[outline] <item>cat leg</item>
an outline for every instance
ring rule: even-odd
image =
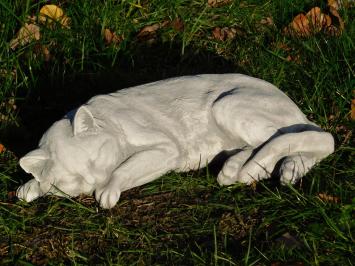
[[[256,181],[270,177],[270,175],[274,169],[278,161],[286,157],[285,160],[281,166],[282,182],[295,182],[301,177],[306,174],[309,169],[315,164],[330,154],[334,151],[334,140],[331,134],[325,132],[309,131],[305,131],[303,132],[283,134],[271,140],[262,147],[242,168],[239,173],[236,181],[249,184]]]
[[[176,168],[177,166],[177,159],[179,154],[174,145],[168,144],[162,144],[150,148],[150,149],[139,152],[133,155],[116,169],[113,173],[109,182],[105,185],[96,189],[95,196],[97,200],[102,208],[113,208],[119,200],[121,192],[150,182],[158,178],[167,172]]]

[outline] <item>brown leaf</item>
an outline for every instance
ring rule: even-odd
[[[273,262],[272,261],[271,266],[304,266],[304,263],[302,262]]]
[[[225,27],[223,28],[217,27],[212,30],[212,32],[213,38],[217,40],[222,41],[233,39],[236,37],[238,31],[236,30],[238,29]]]
[[[231,3],[233,1],[231,0],[208,0],[208,5],[211,7],[216,8],[214,7],[219,7],[227,5]]]
[[[355,99],[352,99],[351,104],[351,115],[350,113],[351,120],[353,120],[354,122],[355,118]]]
[[[111,29],[105,28],[103,33],[105,42],[109,45],[109,44],[113,43],[114,44],[118,44],[123,40],[123,36],[120,36],[115,33],[110,30]]]
[[[16,199],[16,191],[9,191],[7,195],[8,195],[8,198],[11,202],[15,197]]]
[[[223,41],[224,39],[224,34],[222,32],[220,27],[217,27],[213,29],[212,32],[213,37],[217,40]]]
[[[291,29],[294,33],[296,35],[304,37],[304,36],[308,36],[310,35],[309,22],[308,18],[303,14],[300,14],[296,16],[291,23]]]
[[[172,28],[176,31],[179,32],[183,31],[184,29],[184,23],[181,18],[178,17],[174,19],[171,23]]]
[[[262,25],[270,27],[276,26],[275,25],[272,17],[267,17],[262,19],[261,19],[259,23]]]
[[[159,28],[160,30],[160,24],[158,23],[154,23],[156,24],[149,25],[142,28],[137,35],[138,38],[143,38],[149,36],[154,35]]]
[[[301,55],[298,54],[294,55],[289,55],[286,57],[286,61],[290,62],[294,62],[298,64],[301,63],[300,56]]]
[[[306,18],[309,20],[310,24],[310,28],[312,33],[317,33],[322,30],[322,28],[328,24],[327,21],[327,17],[326,19],[325,14],[322,13],[320,8],[318,7],[314,7],[306,14]],[[331,18],[328,15],[329,19]]]
[[[321,8],[317,7],[312,8],[306,15],[302,14],[303,13],[297,15],[290,24],[283,29],[284,34],[289,35],[293,37],[308,37],[313,35],[323,30],[327,33],[334,36],[339,36],[342,32],[344,28],[344,23],[337,10],[334,6],[329,6],[330,15],[321,12]]]
[[[333,7],[334,9],[339,10],[340,6],[340,4],[338,0],[327,0],[327,4],[329,7]]]
[[[16,35],[16,38],[15,38],[10,41],[10,48],[14,50],[15,49],[20,45],[25,45],[35,40],[39,40],[41,35],[40,34],[40,27],[34,24],[30,24],[24,23],[26,24],[22,27],[20,29]]]
[[[333,19],[333,21],[337,20],[337,25],[336,25],[333,23],[332,25],[328,26],[327,31],[330,35],[334,36],[338,36],[343,32],[344,28],[344,23],[342,19],[339,14],[339,12],[335,8],[331,6],[329,10],[331,15],[332,15]]]
[[[45,61],[48,62],[52,59],[52,57],[49,50],[47,46],[42,46],[41,48],[43,56]]]
[[[276,239],[276,242],[278,242],[289,248],[298,247],[302,246],[301,245],[301,242],[294,236],[292,235],[288,232],[287,232],[283,234],[283,235]]]
[[[2,153],[6,151],[6,149],[4,145],[0,143],[0,153]]]
[[[339,203],[340,201],[340,199],[338,197],[329,195],[325,193],[319,193],[318,196],[318,198],[324,202],[333,203]]]

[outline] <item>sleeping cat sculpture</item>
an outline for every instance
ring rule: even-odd
[[[279,175],[282,183],[294,183],[307,173],[311,167],[334,151],[334,141],[332,136],[310,121],[287,96],[273,85],[265,81],[240,74],[208,74],[202,75],[178,77],[121,90],[114,93],[94,97],[85,104],[52,125],[39,142],[39,148],[30,152],[20,159],[20,166],[28,173],[32,174],[34,178],[17,189],[17,196],[28,202],[46,194],[53,194],[61,196],[76,196],[80,194],[94,194],[102,208],[113,208],[119,200],[121,192],[147,183],[170,171],[186,171],[203,167],[222,151],[230,152],[230,156],[226,161],[217,178],[219,185],[230,185],[237,182],[249,184],[268,177],[280,160]]]

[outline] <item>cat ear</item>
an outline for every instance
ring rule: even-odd
[[[39,182],[43,179],[42,174],[49,166],[50,160],[48,155],[44,150],[40,149],[36,149],[36,150],[30,152],[20,159],[19,162],[20,165],[26,173],[29,173],[33,175],[35,179]]]
[[[76,135],[90,130],[95,128],[96,126],[96,122],[95,124],[94,118],[92,114],[88,109],[87,107],[83,106],[82,106],[78,108],[74,117],[73,125],[74,135]]]

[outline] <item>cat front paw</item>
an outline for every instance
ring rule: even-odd
[[[23,200],[27,202],[30,202],[43,195],[39,185],[39,182],[34,179],[32,179],[23,185],[18,188],[16,192],[16,196],[21,200]]]
[[[109,185],[106,186],[102,188],[96,189],[95,194],[96,199],[99,203],[102,208],[107,209],[113,208],[117,203],[120,197],[121,192],[120,191],[120,190]]]

